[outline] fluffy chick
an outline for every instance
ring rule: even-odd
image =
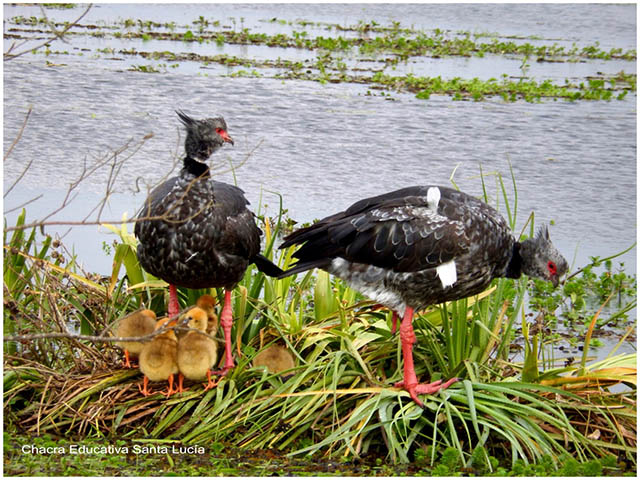
[[[146,396],[152,393],[148,386],[148,381],[168,381],[168,388],[166,392],[161,392],[167,396],[177,392],[173,387],[173,383],[174,375],[179,373],[177,362],[177,348],[178,342],[174,331],[171,329],[154,337],[150,342],[145,345],[140,354],[139,359],[141,372],[144,373],[143,388],[139,386],[141,393]],[[176,321],[167,323],[167,318],[159,320],[156,324],[156,330],[165,326],[170,327],[175,326]]]
[[[185,377],[195,381],[202,380],[206,377],[208,381],[205,385],[205,391],[216,386],[211,377],[211,367],[217,362],[217,343],[206,335],[204,334],[207,330],[208,320],[207,312],[199,307],[194,307],[185,314],[185,319],[189,327],[200,331],[189,331],[179,340],[178,345],[177,361],[180,374],[178,378],[178,392],[184,391],[182,384]]]
[[[115,335],[122,338],[147,336],[155,330],[156,322],[156,314],[150,310],[140,310],[132,313],[120,319]],[[130,357],[137,357],[141,352],[146,342],[116,342],[117,346],[121,347],[124,351],[125,360],[124,365],[127,368],[132,368],[130,361]]]
[[[208,294],[203,294],[197,301],[196,306],[200,308],[206,312],[208,318],[207,333],[212,336],[216,334],[219,324],[219,320],[214,308],[216,304],[216,299]]]
[[[294,368],[295,364],[294,358],[290,351],[285,347],[277,345],[272,345],[257,354],[252,361],[254,367],[265,366],[270,373],[275,374]]]

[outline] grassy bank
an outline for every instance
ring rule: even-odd
[[[416,368],[419,379],[460,377],[460,382],[435,395],[425,397],[425,410],[418,408],[404,391],[390,386],[403,377],[398,336],[391,333],[391,315],[324,272],[311,272],[282,280],[270,279],[251,267],[234,293],[234,349],[238,366],[212,390],[205,392],[199,384],[167,400],[160,393],[145,398],[139,394],[140,371],[122,369],[121,353],[108,339],[119,318],[143,306],[165,314],[167,286],[138,267],[130,223],[112,227],[116,240],[104,249],[113,259],[112,275],[102,277],[82,271],[62,244],[20,226],[26,222],[26,213],[4,235],[4,393],[5,447],[10,446],[10,468],[19,473],[33,472],[15,452],[27,442],[98,442],[105,445],[203,447],[206,453],[192,454],[183,474],[200,474],[201,456],[216,455],[224,465],[231,444],[245,457],[277,458],[273,472],[260,459],[256,468],[273,473],[285,472],[300,459],[305,469],[328,462],[340,466],[329,474],[391,475],[382,465],[400,465],[398,473],[548,474],[554,472],[634,471],[636,450],[636,355],[611,352],[599,360],[592,355],[602,325],[617,323],[621,344],[636,332],[627,315],[636,306],[635,277],[613,271],[613,259],[595,259],[555,292],[535,281],[500,279],[481,295],[425,310],[416,319]],[[286,378],[251,365],[256,354],[273,343],[288,347],[297,360]],[[282,216],[260,219],[266,238],[264,253],[284,268],[291,264],[291,250],[276,252],[279,235],[292,224]],[[564,340],[553,333],[559,322],[570,319],[579,326],[574,331],[583,353],[580,359],[557,355],[556,347]],[[175,457],[133,457],[138,471],[177,465]],[[191,306],[204,291],[179,290],[181,307]],[[80,457],[69,457],[63,474],[79,474]],[[87,464],[116,461],[88,455]],[[518,346],[524,350],[523,361],[513,361]],[[515,210],[507,209],[510,223],[515,226]],[[31,455],[28,461],[45,462],[45,457]],[[350,470],[353,465],[369,465],[369,470]]]

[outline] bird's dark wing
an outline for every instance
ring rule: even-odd
[[[152,217],[162,215],[165,210],[161,208],[161,204],[165,198],[169,195],[176,185],[179,179],[178,177],[172,177],[153,189],[144,202],[137,215],[134,230],[136,237],[140,237],[142,222]]]
[[[172,177],[152,191],[139,212],[134,232],[138,238],[156,236],[161,234],[168,238],[180,234],[181,242],[190,244],[191,248],[202,251],[216,250],[249,259],[259,253],[261,230],[256,226],[254,215],[247,207],[248,203],[241,188],[221,182],[212,181],[205,178],[188,181],[179,177]]]
[[[245,197],[243,190],[235,186],[221,182],[212,181],[214,196],[214,200],[210,212],[211,218],[207,220],[210,230],[216,228],[221,229],[216,248],[226,252],[250,259],[259,253],[261,231],[255,223],[255,215],[246,207],[249,203]]]
[[[465,214],[472,215],[470,209],[452,208],[452,204],[459,201],[458,195],[469,196],[440,186],[441,197],[436,212],[427,202],[428,187],[410,187],[401,190],[359,201],[343,212],[326,218],[311,226],[300,230],[287,237],[283,245],[303,244],[294,256],[299,259],[298,265],[319,266],[323,259],[340,257],[350,261],[406,272],[435,267],[466,253],[470,248],[469,239],[465,231]],[[457,217],[448,213],[459,213]]]

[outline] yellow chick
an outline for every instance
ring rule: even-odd
[[[277,345],[272,345],[257,354],[252,361],[254,367],[265,366],[269,372],[274,374],[289,370],[295,367],[295,363],[294,358],[290,351],[285,347]]]
[[[122,318],[119,322],[116,332],[116,336],[121,338],[132,337],[139,337],[151,334],[155,330],[156,320],[156,314],[150,310],[140,310]],[[140,354],[146,342],[116,342],[116,345],[120,347],[124,350],[125,359],[124,366],[127,368],[132,368],[130,361],[131,356],[136,357]]]
[[[214,308],[216,304],[216,300],[210,294],[205,294],[200,297],[197,301],[196,306],[200,308],[206,312],[208,319],[207,333],[212,336],[216,334],[219,324],[219,320]]]
[[[174,331],[171,329],[163,333],[155,336],[149,343],[145,344],[139,356],[140,370],[144,374],[143,387],[138,386],[141,392],[144,396],[151,395],[151,391],[148,387],[148,381],[168,381],[168,388],[166,392],[160,392],[168,396],[177,392],[173,387],[173,383],[174,375],[179,373],[177,362],[177,348],[178,342]],[[166,325],[170,327],[175,326],[176,322],[175,320],[168,323],[166,318],[159,320],[156,324],[156,331]]]
[[[204,294],[198,298],[196,305],[192,307],[179,317],[178,324],[181,327],[186,325],[187,321],[186,317],[192,309],[198,307],[206,312],[208,320],[206,333],[213,336],[217,333],[219,323],[218,318],[215,312],[216,301],[214,297],[208,294]],[[186,334],[180,327],[176,333],[179,340],[181,338]]]
[[[208,320],[207,312],[199,307],[194,307],[185,314],[185,319],[189,327],[200,331],[189,331],[179,340],[178,345],[177,362],[180,373],[178,379],[178,392],[184,391],[182,384],[185,377],[191,380],[198,381],[207,378],[208,383],[204,384],[205,391],[216,386],[211,377],[211,367],[217,362],[217,343],[212,339],[200,332],[207,332]]]

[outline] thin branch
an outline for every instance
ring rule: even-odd
[[[55,29],[55,28],[45,15],[45,21],[48,27],[52,30],[53,36],[47,39],[37,46],[29,48],[17,53],[11,53],[14,49],[19,48],[26,44],[28,40],[25,41],[18,45],[17,46],[14,42],[3,55],[3,60],[6,61],[14,59],[27,53],[38,49],[49,44],[49,43],[58,39],[63,39],[64,35],[72,28],[77,25],[80,20],[87,14],[92,7],[93,4],[89,4],[85,11],[75,20],[67,24],[63,30],[59,31]]]
[[[26,126],[29,118],[34,107],[30,105],[26,114],[22,125],[16,137],[8,149],[5,155],[4,154],[3,162],[6,162],[12,152],[14,148],[20,140],[22,136]],[[33,163],[33,159],[31,159],[18,177],[10,187],[5,191],[3,198],[7,196],[15,186],[24,176],[29,169],[32,163]]]
[[[29,229],[36,227],[44,231],[45,226],[89,226],[102,225],[106,223],[117,224],[135,223],[142,220],[149,221],[158,220],[170,223],[182,223],[190,221],[207,209],[213,206],[215,202],[208,202],[187,218],[176,218],[172,213],[178,210],[183,200],[198,179],[195,179],[162,215],[150,216],[137,215],[127,220],[120,218],[116,220],[105,220],[101,218],[107,203],[115,190],[115,186],[126,162],[133,158],[140,150],[147,140],[153,138],[153,133],[147,133],[137,144],[132,145],[133,139],[129,140],[119,148],[88,165],[86,157],[78,175],[68,186],[65,196],[59,205],[39,219],[25,224],[5,227],[4,232]],[[52,220],[52,218],[70,205],[78,196],[77,190],[81,183],[107,165],[109,169],[104,195],[82,220]],[[244,157],[240,163],[229,167],[209,169],[212,176],[218,175],[227,171],[232,171],[244,165],[264,141],[260,140]],[[166,180],[173,170],[178,160],[177,151],[181,138],[179,133],[174,158],[174,166],[156,185]],[[32,163],[31,161],[6,193],[5,197],[23,178]],[[23,125],[14,143],[17,143],[22,135],[31,111],[31,107],[28,112]],[[38,196],[22,204],[22,207],[39,199],[42,195]],[[6,214],[21,207],[16,207],[5,211]],[[5,161],[11,152],[11,147],[5,156]],[[136,179],[136,188],[140,191],[138,183],[140,179]],[[147,202],[146,208],[148,213],[150,206]],[[121,156],[126,152],[126,156]],[[90,220],[93,215],[94,219]]]
[[[108,343],[119,342],[145,342],[151,340],[156,336],[167,332],[171,330],[182,332],[196,331],[214,340],[218,339],[201,330],[178,324],[179,325],[168,327],[165,326],[156,330],[149,334],[144,336],[133,337],[95,336],[74,334],[67,332],[58,332],[31,334],[8,336],[4,337],[2,341],[9,342],[28,342],[43,339],[53,339],[62,338],[74,340],[83,340],[93,342],[104,342]],[[171,318],[178,317],[183,313],[181,313]],[[184,311],[189,310],[194,307],[190,307]],[[182,322],[187,321],[184,318]]]
[[[7,214],[15,211],[20,210],[26,206],[40,199],[45,195],[41,194],[37,196],[28,200],[17,206],[3,211],[5,215]]]
[[[106,165],[110,160],[112,163],[111,172],[106,189],[107,196],[113,193],[112,189],[124,163],[133,157],[139,150],[147,139],[153,135],[146,135],[135,147],[134,151],[116,164],[115,157],[130,148],[131,140],[114,152],[111,156],[99,161],[91,167],[84,166],[78,178],[71,182],[61,205],[40,219],[32,222],[14,226],[8,226],[4,228],[5,232],[28,229],[36,227],[41,228],[48,226],[85,226],[109,224],[126,224],[141,221],[161,220],[170,223],[185,223],[196,217],[205,210],[216,204],[212,201],[207,202],[187,218],[176,218],[171,213],[179,209],[182,201],[199,178],[194,179],[171,207],[161,215],[152,215],[133,217],[129,219],[104,220],[99,217],[108,198],[103,198],[83,220],[74,221],[70,220],[47,220],[64,209],[72,202],[76,195],[74,191],[81,182],[97,171],[99,167]],[[262,140],[246,154],[244,159],[237,166],[244,165],[261,144]],[[95,210],[99,210],[98,218],[91,220],[87,220]],[[147,197],[146,206],[148,212],[151,199]]]
[[[152,138],[154,134],[146,134],[137,144],[132,145],[133,139],[129,139],[124,145],[88,166],[86,160],[77,178],[70,183],[62,203],[37,221],[22,226],[8,227],[4,231],[9,231],[18,229],[38,227],[42,228],[48,225],[99,225],[105,222],[99,218],[114,188],[117,178],[125,163],[136,155],[148,139]],[[70,205],[76,197],[79,185],[88,178],[96,173],[103,167],[111,162],[111,167],[107,187],[107,193],[82,221],[47,221],[52,217],[60,212]],[[26,171],[31,164],[31,161],[6,194],[23,178]],[[100,212],[95,222],[87,222],[88,218],[96,211]],[[127,156],[119,158],[121,154],[130,149],[132,150]],[[41,196],[39,196],[25,203],[31,203]],[[119,223],[115,221],[106,223]]]
[[[6,162],[16,144],[18,143],[21,138],[29,118],[34,106],[30,105],[25,116],[23,123],[16,137],[8,149],[2,161]],[[13,184],[12,186],[11,188],[13,188]]]

